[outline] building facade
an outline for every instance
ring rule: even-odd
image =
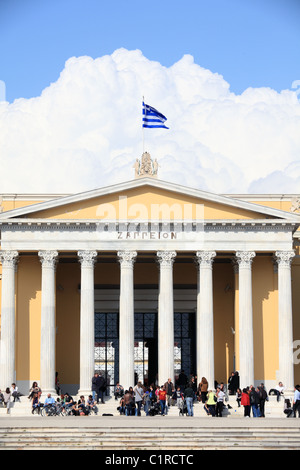
[[[2,195],[0,221],[1,237],[0,270],[1,313],[0,388],[4,389],[14,381],[25,394],[34,380],[39,383],[44,393],[54,392],[56,371],[64,392],[88,394],[91,389],[91,380],[95,370],[104,373],[110,388],[118,381],[126,388],[140,380],[146,384],[163,383],[170,377],[174,382],[182,369],[189,375],[205,376],[212,388],[216,381],[226,381],[233,370],[239,371],[241,386],[264,382],[269,389],[281,380],[289,390],[300,380],[300,312],[300,273],[298,231],[300,224],[297,195],[242,196],[218,195],[162,181],[150,174],[140,175],[136,167],[136,178],[131,181],[75,195]]]

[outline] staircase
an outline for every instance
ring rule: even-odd
[[[233,397],[229,398],[232,409],[224,411],[224,418],[214,418],[206,415],[202,404],[196,403],[194,407],[194,417],[179,416],[177,407],[172,405],[167,416],[146,417],[143,411],[141,417],[132,417],[120,416],[116,409],[118,404],[113,398],[104,405],[99,405],[99,416],[43,417],[31,414],[30,404],[27,397],[22,397],[22,402],[14,404],[9,415],[4,408],[0,408],[0,450],[103,450],[116,452],[135,450],[153,452],[160,450],[168,451],[225,450],[300,450],[300,419],[287,419],[283,413],[283,401],[277,403],[275,397],[270,397],[270,401],[266,403],[266,419],[243,418],[243,408],[235,407],[236,403]]]
[[[131,427],[113,427],[101,425],[98,419],[98,426],[89,426],[87,422],[88,418],[79,418],[85,421],[84,426],[76,426],[76,416],[72,424],[64,427],[58,426],[48,427],[46,421],[44,427],[10,427],[0,428],[0,450],[109,450],[113,451],[146,450],[150,451],[163,450],[179,450],[183,451],[192,450],[300,450],[300,426],[293,427],[280,426],[275,429],[270,425],[260,426],[248,426],[242,423],[238,426],[230,427],[226,425],[222,427],[193,422],[193,426],[187,427],[183,425],[174,427],[171,422],[168,426],[160,425],[156,418],[151,419],[147,425],[136,422],[139,418],[132,418]]]

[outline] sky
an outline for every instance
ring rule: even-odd
[[[218,193],[300,193],[300,0],[186,0],[141,2],[136,0],[106,2],[99,0],[0,0],[0,193],[42,192],[47,193],[74,193],[129,180],[134,177],[133,162],[146,150],[160,162],[159,177],[164,180]],[[141,111],[142,96],[168,118],[169,130],[146,129],[144,133],[145,149],[142,144]]]

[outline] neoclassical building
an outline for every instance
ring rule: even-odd
[[[300,280],[299,235],[298,195],[218,195],[160,180],[157,176],[157,167],[142,165],[147,153],[135,166],[135,178],[130,181],[74,195],[2,195],[0,219],[1,241],[0,261],[1,329],[0,368],[0,389],[6,388],[14,381],[25,394],[33,381],[38,381],[44,393],[54,391],[56,371],[64,391],[88,394],[91,389],[91,378],[96,370],[106,375],[109,390],[118,381],[126,388],[139,380],[146,384],[164,382],[170,377],[175,382],[181,370],[208,379],[211,388],[216,381],[226,381],[233,370],[239,371],[241,386],[264,382],[269,389],[281,380],[288,389],[293,389],[295,382],[300,382]]]

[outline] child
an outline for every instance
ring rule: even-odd
[[[184,398],[180,387],[177,387],[177,389],[174,395],[174,400],[175,398],[178,409],[182,409],[181,408]]]

